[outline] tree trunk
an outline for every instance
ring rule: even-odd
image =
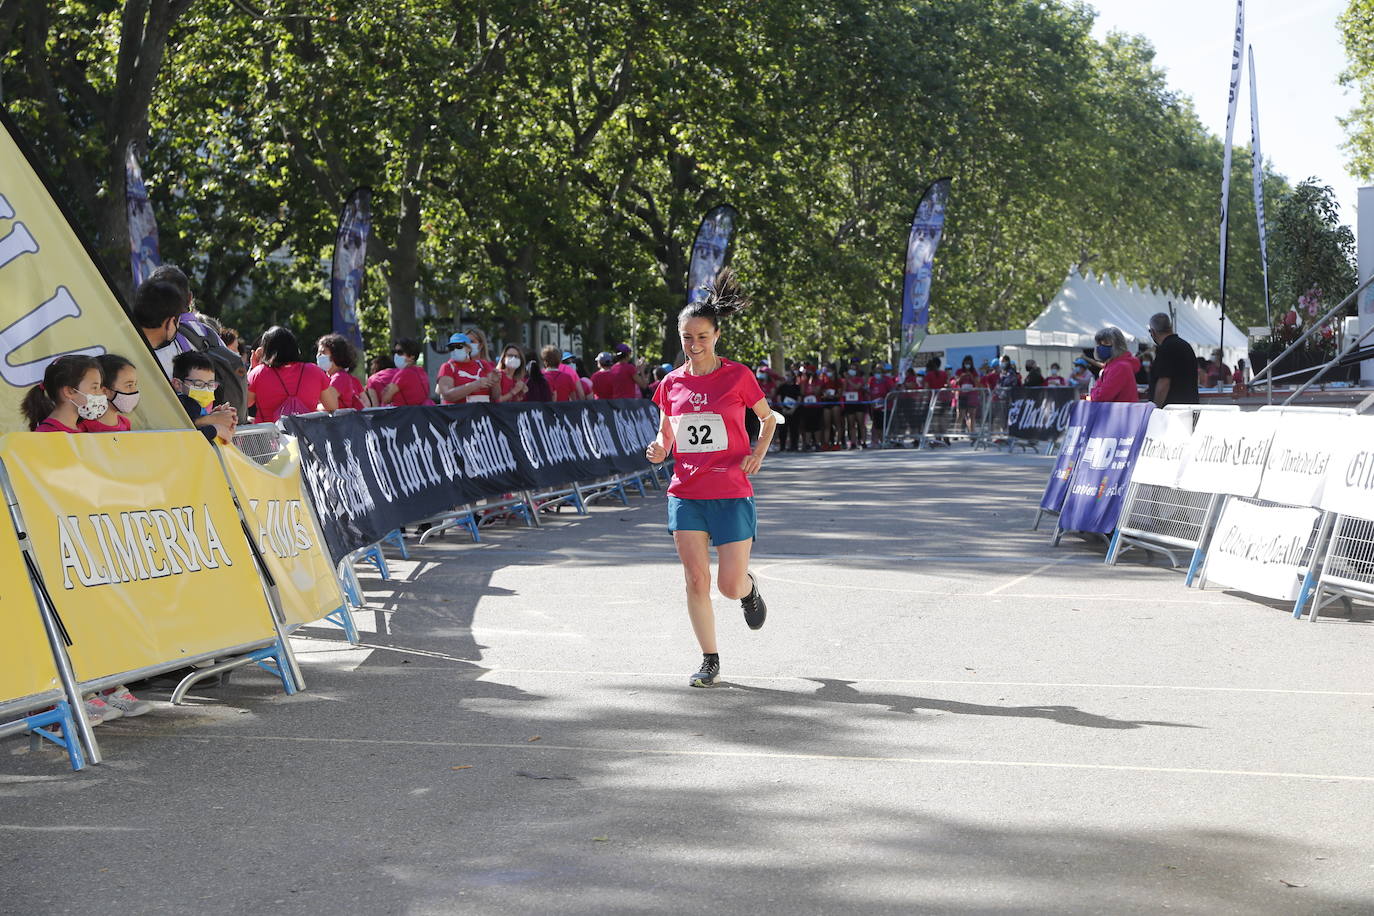
[[[401,193],[401,208],[396,233],[395,246],[391,249],[386,270],[390,327],[393,340],[405,338],[419,339],[419,327],[416,311],[416,288],[419,276],[419,243],[421,235],[422,200],[419,190],[419,177],[423,167],[423,153],[417,150],[407,164],[407,178]]]

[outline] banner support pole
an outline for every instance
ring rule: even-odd
[[[0,487],[3,491],[28,574],[29,581],[47,636],[64,694],[71,709],[71,716],[77,732],[77,736],[66,736],[68,740],[78,740],[91,764],[102,763],[103,756],[88,717],[66,647],[70,642],[69,635],[48,595],[23,518],[7,469],[0,461]]]

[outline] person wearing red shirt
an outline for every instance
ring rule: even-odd
[[[100,365],[94,357],[73,354],[56,357],[45,369],[42,382],[27,391],[21,403],[21,411],[27,420],[30,431],[57,432],[76,434],[82,432],[78,427],[81,421],[98,419],[108,409],[108,400],[101,390],[102,374]]]
[[[1045,378],[1045,385],[1049,387],[1064,387],[1067,383],[1065,379],[1061,374],[1061,369],[1058,363],[1051,363],[1050,368],[1051,374]]]
[[[931,357],[926,363],[925,385],[928,390],[939,390],[947,387],[949,383],[949,374],[941,368],[941,361],[939,357]]]
[[[822,425],[823,408],[818,404],[821,395],[822,385],[815,366],[806,365],[799,378],[799,386],[801,393],[801,404],[797,413],[798,420],[801,424],[801,446],[803,450],[815,451],[819,448],[818,436]]]
[[[338,408],[360,410],[366,405],[362,402],[363,384],[352,374],[357,362],[357,353],[351,343],[340,334],[329,334],[321,337],[317,342],[316,364],[328,374],[330,385],[338,394]]]
[[[847,447],[851,450],[867,446],[864,427],[868,411],[867,399],[868,381],[855,361],[851,363],[841,384],[841,397],[843,401],[843,431]]]
[[[564,402],[583,399],[575,370],[570,373],[563,371],[565,367],[561,364],[562,354],[558,348],[550,345],[542,349],[540,355],[544,368],[544,376],[549,386],[554,402]]]
[[[643,397],[642,388],[645,382],[631,358],[631,349],[627,344],[619,343],[613,349],[612,354],[614,361],[610,368],[612,397],[619,399],[637,399]]]
[[[1139,367],[1138,359],[1129,352],[1124,336],[1120,330],[1114,327],[1107,327],[1098,332],[1095,338],[1096,347],[1094,356],[1104,364],[1101,372],[1089,395],[1089,400],[1095,402],[1113,402],[1134,403],[1140,400],[1135,377]]]
[[[591,390],[594,397],[599,400],[613,399],[615,396],[615,380],[611,370],[615,360],[614,355],[609,352],[603,351],[597,355],[597,363],[600,368],[591,376]]]
[[[413,339],[399,339],[393,346],[393,354],[396,370],[381,395],[381,403],[386,406],[410,406],[425,405],[433,403],[429,395],[429,375],[419,364],[421,345]]]
[[[338,394],[330,385],[328,375],[314,363],[303,362],[295,336],[288,328],[277,326],[270,329],[263,335],[260,346],[253,355],[254,366],[247,375],[248,406],[256,408],[256,423],[271,423],[288,414],[313,412],[320,407],[331,413],[338,407]]]
[[[392,357],[388,355],[378,355],[371,360],[369,366],[369,374],[364,391],[364,399],[368,406],[382,406],[382,394],[394,379],[397,372]]]
[[[678,317],[681,340],[688,362],[667,375],[653,398],[663,414],[658,434],[646,449],[646,456],[654,465],[663,462],[671,450],[676,463],[668,494],[668,524],[685,572],[689,616],[703,655],[701,668],[688,679],[692,687],[710,687],[719,681],[720,668],[711,595],[710,545],[715,545],[718,559],[717,586],[723,596],[740,601],[748,627],[758,630],[766,620],[766,605],[748,568],[758,522],[749,477],[759,471],[771,443],[777,419],[748,367],[717,356],[715,350],[721,335],[719,318],[737,313],[749,305],[730,268],[723,268],[708,287],[706,298],[685,307]],[[744,425],[745,411],[752,411],[761,421],[761,432],[752,450]]]
[[[110,405],[103,415],[94,420],[81,419],[76,427],[82,432],[126,432],[132,430],[132,421],[128,415],[137,405],[139,398],[137,369],[131,361],[119,355],[107,353],[97,357],[102,376],[102,390]]]
[[[872,424],[871,443],[874,447],[878,445],[884,429],[886,417],[887,396],[897,385],[897,380],[891,373],[891,364],[883,363],[876,366],[869,378],[868,397],[873,402],[871,406]]]
[[[440,368],[436,385],[436,392],[441,404],[485,403],[500,395],[500,381],[493,364],[478,355],[479,344],[469,333],[459,332],[450,335],[449,342],[450,359]]]
[[[500,393],[493,399],[501,403],[520,402],[525,400],[529,386],[523,351],[516,344],[510,344],[503,350],[501,361],[497,371],[500,384]]]

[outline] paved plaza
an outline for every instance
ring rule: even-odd
[[[1218,590],[1187,590],[1181,573],[1133,552],[1109,569],[1100,545],[1029,530],[1050,460],[1036,455],[974,454],[963,448],[931,454],[903,451],[773,456],[756,482],[761,522],[754,567],[770,609],[763,631],[747,631],[736,603],[717,598],[724,684],[709,691],[685,686],[698,662],[660,492],[550,519],[543,529],[495,528],[477,545],[456,531],[391,563],[392,581],[362,570],[368,607],[357,614],[364,645],[351,648],[332,627],[308,627],[295,642],[309,690],[288,698],[265,672],[237,672],[229,686],[97,730],[107,762],[74,775],[56,751],[29,752],[21,739],[0,741],[0,911],[19,913],[787,913],[1372,913],[1374,902],[1374,617],[1367,608],[1308,625],[1277,605]]]

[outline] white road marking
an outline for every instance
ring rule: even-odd
[[[984,597],[996,595],[1035,577],[1040,574],[1071,559],[1073,556],[1065,556],[1043,565],[1022,576],[1016,578],[1000,586],[994,588],[984,593]]]
[[[141,732],[118,736],[145,739],[209,740],[284,742],[323,744],[464,749],[488,749],[646,756],[811,761],[902,764],[916,766],[954,766],[1078,770],[1156,774],[1218,776],[1362,783],[1374,783],[1374,775],[1351,775],[1213,768],[1167,767],[1132,765],[953,758],[740,751],[687,750],[517,743],[507,743],[299,736],[205,734],[162,734]]]

